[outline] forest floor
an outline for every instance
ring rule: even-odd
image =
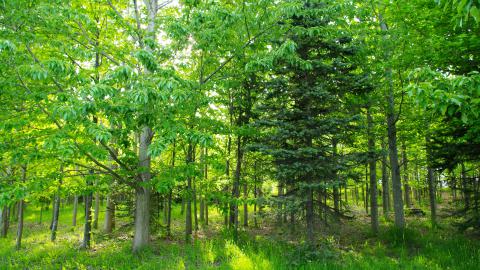
[[[110,236],[102,234],[100,229],[94,231],[92,249],[87,251],[79,250],[82,233],[82,224],[83,217],[80,210],[78,217],[79,224],[75,227],[71,226],[71,207],[65,205],[60,214],[60,221],[57,239],[54,243],[50,241],[49,221],[39,222],[39,210],[32,207],[27,208],[23,241],[21,250],[14,251],[16,223],[12,222],[7,239],[0,239],[0,269],[466,269],[480,269],[480,241],[478,236],[461,234],[452,226],[454,219],[442,217],[439,228],[431,230],[428,217],[407,217],[408,227],[403,231],[395,230],[389,220],[381,218],[381,230],[377,237],[371,234],[368,217],[361,207],[353,207],[352,211],[357,218],[326,225],[322,223],[318,225],[318,245],[314,251],[301,242],[304,232],[300,227],[294,232],[287,226],[278,228],[266,227],[261,224],[256,228],[250,227],[241,230],[238,240],[234,242],[231,233],[223,229],[222,218],[217,212],[211,211],[209,226],[201,226],[195,235],[193,243],[187,245],[184,240],[183,225],[179,206],[174,209],[173,216],[175,220],[172,237],[165,238],[161,228],[153,233],[151,246],[138,254],[132,254],[131,249],[132,232],[130,226],[120,226],[132,222],[126,220],[118,222],[117,230]],[[101,212],[99,228],[103,223],[103,217]],[[44,214],[44,219],[49,218],[51,213]],[[446,202],[440,209],[447,209]]]

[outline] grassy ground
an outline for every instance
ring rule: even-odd
[[[100,229],[94,232],[93,248],[88,251],[78,250],[82,233],[82,214],[77,215],[80,225],[71,227],[71,207],[63,207],[60,216],[60,223],[57,241],[53,244],[49,239],[48,223],[51,213],[44,214],[44,222],[38,225],[39,211],[31,205],[26,211],[25,230],[22,250],[16,251],[14,247],[16,224],[12,224],[8,239],[0,239],[0,269],[263,269],[470,269],[480,269],[480,247],[478,239],[470,240],[454,231],[446,222],[442,228],[433,231],[429,228],[427,218],[415,218],[408,220],[409,228],[404,231],[393,230],[389,222],[383,220],[381,232],[378,237],[373,237],[369,232],[365,217],[344,223],[340,226],[319,227],[320,240],[316,249],[312,250],[301,243],[299,235],[303,235],[301,229],[292,235],[287,228],[274,229],[268,227],[252,228],[242,231],[238,241],[234,242],[229,232],[222,229],[221,218],[218,213],[211,213],[212,225],[198,230],[194,243],[186,244],[183,240],[183,224],[178,206],[174,212],[175,221],[173,237],[166,239],[160,230],[154,233],[151,247],[135,255],[131,254],[131,239],[133,235],[129,226],[120,227],[112,236],[102,235]],[[120,225],[131,221],[121,220]],[[99,225],[104,224],[101,216]]]

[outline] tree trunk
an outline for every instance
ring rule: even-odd
[[[371,216],[371,225],[373,233],[377,235],[379,228],[378,212],[377,195],[377,190],[376,167],[376,156],[375,141],[374,126],[373,119],[371,115],[370,108],[367,108],[368,136],[368,145],[369,159],[370,181],[370,194]]]
[[[208,204],[209,206],[208,199],[205,204],[205,225],[207,225],[208,227],[209,221],[209,213],[208,209],[208,207],[209,209]]]
[[[436,219],[436,203],[435,192],[436,194],[435,187],[435,182],[434,171],[431,164],[432,164],[432,159],[431,161],[432,155],[431,150],[429,146],[430,139],[430,135],[428,129],[428,125],[427,127],[426,143],[427,147],[427,172],[428,176],[427,176],[429,195],[430,206],[431,218],[432,228],[436,227],[437,224]]]
[[[72,223],[72,227],[73,226],[75,227],[77,223],[77,219],[78,203],[78,196],[76,195],[74,196],[73,207]]]
[[[411,189],[409,183],[408,164],[408,160],[406,147],[405,142],[402,142],[403,169],[403,173],[404,177],[403,180],[405,195],[405,200],[406,206],[410,208],[413,207],[411,197]]]
[[[23,231],[23,227],[24,223],[23,221],[24,211],[24,201],[23,199],[19,201],[18,216],[17,234],[16,243],[16,248],[18,251],[21,247],[21,243]]]
[[[104,231],[105,233],[110,234],[114,228],[115,226],[115,204],[113,198],[109,194],[106,199],[106,208],[105,212]]]
[[[19,203],[18,214],[17,237],[16,240],[16,248],[18,251],[21,247],[21,242],[23,233],[24,219],[24,205],[25,203],[23,198],[22,198]],[[25,183],[26,181],[26,165],[22,165],[22,182]]]
[[[8,233],[9,225],[10,207],[5,205],[3,208],[2,213],[2,225],[1,236],[2,238],[6,238]]]
[[[389,177],[387,166],[387,153],[385,141],[382,138],[382,199],[383,213],[385,218],[387,218],[390,210],[390,198],[389,185],[389,181],[388,177]]]
[[[151,192],[149,188],[141,185],[143,183],[148,183],[151,179],[151,164],[151,158],[148,152],[148,149],[152,141],[153,135],[153,131],[148,125],[143,126],[140,134],[139,147],[139,167],[141,171],[138,176],[139,185],[136,188],[135,229],[133,244],[133,251],[136,252],[148,245],[149,241],[150,227],[150,194]],[[147,11],[147,30],[146,28],[147,37],[156,40],[155,27],[155,19],[158,9],[158,0],[144,0]],[[137,22],[137,25],[140,25],[140,20],[139,11],[136,0],[134,2],[135,18]],[[145,47],[142,40],[139,45],[142,49]],[[146,50],[151,50],[147,45]]]
[[[254,171],[254,205],[253,212],[254,226],[257,227],[258,227],[257,218],[257,190],[256,175],[256,171]],[[255,169],[253,170],[256,170],[256,165],[255,163]]]
[[[281,225],[282,223],[283,204],[282,202],[283,198],[283,190],[284,188],[283,183],[278,183],[278,196],[277,211],[276,221],[278,225]]]
[[[60,196],[57,191],[57,193],[55,196],[53,212],[52,226],[51,231],[51,241],[55,241],[58,224],[59,215],[60,201]]]
[[[86,181],[87,189],[89,189],[89,192],[83,196],[84,198],[85,209],[84,214],[84,223],[83,240],[81,246],[82,249],[89,249],[90,247],[91,238],[92,220],[92,214],[91,210],[93,199],[93,192],[91,191],[92,185],[91,179],[86,178]],[[93,170],[90,170],[90,174],[93,174]]]
[[[391,171],[392,187],[394,210],[395,217],[394,222],[396,227],[401,228],[405,228],[405,221],[403,205],[402,190],[402,185],[400,175],[397,142],[397,136],[396,123],[397,121],[395,111],[395,102],[393,80],[391,67],[386,67],[385,74],[388,83],[387,101],[387,111],[386,111],[388,139],[390,162]],[[379,17],[380,25],[382,32],[387,32],[388,28],[381,15]],[[390,52],[388,48],[386,48],[385,55],[385,60],[390,60]],[[385,36],[384,35],[386,41],[386,34]]]
[[[40,203],[40,207],[39,220],[38,224],[42,224],[43,212],[43,203]],[[0,219],[1,221],[1,217]]]
[[[63,176],[61,174],[59,181],[57,192],[55,196],[52,224],[51,231],[51,241],[54,241],[56,238],[56,234],[58,226],[59,217],[60,205],[60,190],[62,183],[62,178]],[[63,163],[60,167],[60,173],[63,174]]]
[[[167,217],[167,221],[166,232],[167,236],[171,236],[171,221],[172,203],[172,189],[170,189],[168,196],[168,202]]]
[[[307,241],[308,245],[313,246],[314,246],[315,242],[314,235],[313,229],[314,231],[314,219],[313,198],[313,192],[312,188],[308,188],[307,192],[306,205],[306,213],[307,233]]]
[[[195,231],[198,231],[199,227],[198,225],[197,204],[197,199],[196,182],[196,176],[192,177],[193,183],[192,181],[193,188],[192,192],[193,192],[193,204],[194,212],[193,210],[194,216],[194,227]]]
[[[242,140],[241,136],[237,136],[237,156],[235,174],[232,192],[232,196],[234,201],[230,206],[230,224],[234,229],[234,236],[236,239],[238,228],[238,203],[237,201],[239,197],[240,193],[240,182],[243,157]]]
[[[93,224],[93,228],[96,229],[98,228],[98,223],[100,207],[100,197],[99,192],[95,192],[95,198],[94,213]],[[97,183],[95,183],[95,186],[97,186]]]
[[[148,245],[149,241],[150,225],[150,196],[151,192],[149,187],[141,186],[136,187],[135,218],[135,230],[133,242],[133,251],[136,252]],[[149,182],[151,178],[150,168],[151,158],[148,152],[148,148],[152,141],[153,133],[150,127],[144,126],[140,135],[139,152],[139,168],[143,168],[143,171],[139,173],[140,183],[138,184]]]
[[[168,196],[168,204],[167,221],[167,225],[166,230],[167,236],[171,237],[171,221],[172,203],[172,199],[173,187],[170,187],[169,193]],[[176,141],[174,138],[173,143],[172,156],[171,163],[171,167],[172,171],[175,167],[176,149]]]
[[[204,223],[205,219],[205,203],[203,197],[201,197],[200,200],[200,222]]]
[[[246,181],[247,180],[243,180],[245,181],[243,185],[243,194],[245,202],[244,201],[243,208],[243,226],[246,227],[248,226],[248,206],[247,202],[248,196],[248,187]]]
[[[227,142],[227,151],[226,166],[226,170],[225,172],[229,183],[230,177],[230,166],[231,146],[231,137],[232,136],[228,135]],[[226,210],[230,207],[229,206],[227,202],[224,203],[224,225],[227,226],[229,225],[229,221],[228,210]],[[229,109],[230,117],[230,123],[232,123],[232,108]],[[228,186],[225,186],[224,191],[226,195],[228,192]],[[232,107],[232,105],[229,106]]]
[[[188,174],[187,180],[187,184],[186,205],[186,222],[185,227],[186,241],[190,243],[192,232],[192,207],[191,198],[193,194],[192,189],[192,177]],[[193,147],[192,142],[188,142],[188,148],[186,158],[187,167],[188,165],[193,162]]]
[[[149,242],[150,220],[150,189],[147,187],[138,187],[136,190],[135,215],[135,231],[133,243],[133,251],[137,252],[146,246]]]
[[[468,185],[468,181],[466,175],[466,171],[464,163],[462,161],[461,166],[461,171],[462,185],[464,201],[464,206],[467,211],[470,207],[470,194]]]
[[[429,195],[430,205],[431,219],[432,227],[436,227],[436,206],[435,189],[434,170],[430,167],[429,166],[427,170],[428,172],[428,181]]]

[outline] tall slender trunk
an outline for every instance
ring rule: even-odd
[[[209,223],[209,210],[208,210],[209,208],[208,199],[205,204],[205,225],[209,226],[208,225]]]
[[[314,235],[313,229],[314,231],[314,218],[313,195],[313,191],[312,187],[307,189],[306,208],[306,213],[307,233],[307,237],[308,245],[313,246],[314,246],[315,242]]]
[[[436,194],[435,185],[436,187],[435,182],[434,171],[432,167],[432,156],[431,149],[429,145],[430,139],[430,134],[428,128],[428,124],[427,126],[427,134],[425,139],[427,148],[427,176],[429,195],[430,206],[431,220],[432,227],[436,227],[437,223],[436,218],[436,203],[435,192]]]
[[[55,197],[53,213],[52,225],[51,230],[51,241],[55,241],[58,225],[59,218],[60,204],[60,191],[62,183],[62,178],[63,176],[61,175],[59,181],[56,194]],[[63,163],[60,167],[60,174],[64,174],[63,173]]]
[[[387,165],[387,153],[385,141],[382,138],[382,199],[383,213],[385,217],[389,217],[388,216],[390,209],[390,195],[389,188],[390,190],[389,183],[389,175]]]
[[[56,237],[57,230],[58,226],[59,213],[60,205],[60,196],[58,193],[55,195],[53,213],[53,217],[51,231],[51,241],[55,241]]]
[[[376,165],[376,156],[375,141],[374,126],[373,119],[371,113],[370,108],[367,108],[368,144],[369,159],[370,181],[370,194],[371,216],[371,223],[372,231],[376,234],[378,233],[379,227],[378,213],[377,192]]]
[[[245,202],[244,200],[243,209],[243,226],[247,227],[248,225],[248,206],[247,202],[248,196],[248,187],[245,179],[244,178],[243,191],[243,195]]]
[[[408,162],[407,151],[405,143],[406,142],[402,142],[402,148],[403,168],[403,173],[404,177],[403,178],[404,189],[405,195],[404,193],[405,199],[405,203],[407,207],[412,207],[411,192],[411,188],[409,184]]]
[[[387,99],[387,109],[386,113],[387,123],[387,129],[389,150],[392,184],[394,211],[395,216],[394,221],[396,227],[401,228],[405,228],[405,221],[403,205],[402,190],[402,185],[400,177],[399,160],[398,156],[397,137],[396,123],[397,121],[395,111],[395,101],[394,88],[392,74],[392,68],[388,65],[385,70],[386,81],[388,82],[387,93],[386,95]],[[381,30],[386,33],[388,28],[382,16],[380,14],[379,18]],[[390,50],[386,45],[385,52],[385,60],[390,62]],[[387,40],[387,36],[385,33],[384,37],[385,43]]]
[[[172,199],[173,187],[170,187],[170,188],[168,196],[168,204],[167,221],[167,225],[166,230],[167,236],[171,236],[171,223],[172,203]],[[172,156],[171,164],[171,168],[173,171],[175,167],[176,149],[176,140],[174,139],[173,143]]]
[[[21,247],[21,243],[23,231],[23,227],[24,223],[23,221],[24,211],[24,201],[23,199],[19,201],[18,216],[17,234],[16,243],[16,248],[18,251]]]
[[[204,181],[207,182],[208,182],[208,165],[207,161],[208,155],[208,149],[209,148],[205,147],[202,152],[203,157],[203,161],[204,165],[203,170]],[[208,225],[205,221],[206,203],[206,195],[202,195],[201,197],[200,204],[200,218],[201,222],[203,222],[207,225]],[[204,192],[205,194],[209,191],[207,190],[203,190],[203,194]],[[206,184],[208,190],[208,184],[207,185]]]
[[[205,202],[203,196],[200,195],[200,212],[199,210],[200,214],[199,216],[200,222],[204,223],[203,222],[205,221]]]
[[[194,211],[193,209],[194,219],[194,227],[195,231],[198,231],[199,227],[198,225],[197,204],[197,198],[196,181],[196,176],[192,177],[192,182],[193,190],[192,188],[193,198],[193,205]]]
[[[340,196],[338,188],[339,183],[337,173],[337,171],[335,171],[334,181],[335,181],[333,188],[333,192],[334,210],[337,213],[341,212],[340,211],[340,205],[339,207]],[[336,139],[334,139],[332,140],[333,152],[333,159],[336,163],[337,155],[337,143]]]
[[[78,204],[78,195],[74,195],[73,207],[72,222],[72,226],[76,226],[77,222],[77,218]]]
[[[233,226],[235,235],[236,236],[238,229],[238,205],[237,200],[240,194],[240,182],[243,157],[242,140],[242,136],[237,136],[237,156],[235,173],[233,186],[232,193],[232,197],[234,198],[234,202],[231,203],[230,208],[230,225]]]
[[[470,194],[468,184],[468,180],[467,180],[465,164],[462,161],[461,166],[461,171],[462,185],[464,201],[464,206],[467,211],[470,207]]]
[[[114,179],[112,179],[111,188],[110,192],[108,194],[107,192],[106,201],[104,224],[103,229],[105,233],[110,234],[111,234],[113,230],[115,227],[115,209],[116,207],[115,202],[113,196],[116,183]],[[118,166],[114,161],[113,163],[113,157],[111,166],[112,170],[117,170]],[[121,126],[116,126],[112,124],[110,128],[114,129],[118,128],[121,129]],[[114,149],[113,150],[114,154],[118,156],[118,152]],[[116,140],[113,140],[113,143],[116,143]]]
[[[282,224],[283,202],[282,204],[283,199],[283,193],[284,187],[283,183],[279,182],[278,185],[278,196],[277,211],[276,221],[278,225],[280,225]]]
[[[93,224],[93,228],[96,229],[98,228],[98,223],[100,207],[100,196],[98,191],[96,192],[95,193],[95,198],[94,213]],[[96,180],[95,186],[97,186],[97,182]]]
[[[435,180],[433,168],[429,166],[427,170],[428,172],[428,183],[429,195],[430,205],[431,219],[432,227],[436,227],[437,222],[436,221],[436,211],[435,184]]]
[[[256,163],[255,161],[254,170],[254,205],[253,212],[254,226],[257,227],[258,227],[257,218],[257,184],[256,167]]]
[[[230,180],[230,157],[232,149],[232,138],[229,134],[227,140],[227,158],[225,162],[225,176],[226,174],[228,180]],[[228,210],[229,206],[227,202],[225,202],[223,208],[224,206],[224,220],[225,226],[229,226]],[[225,194],[229,193],[228,192],[228,185],[224,187]],[[230,112],[230,125],[232,121],[232,112]],[[232,109],[228,110],[231,111]]]
[[[91,225],[92,220],[92,216],[91,209],[93,198],[93,193],[91,192],[92,184],[91,179],[86,178],[86,183],[87,187],[90,191],[84,196],[85,212],[84,218],[85,220],[84,224],[83,239],[81,247],[84,249],[86,249],[90,248],[92,223]],[[91,170],[89,174],[93,174],[93,170]]]
[[[370,204],[370,192],[368,176],[368,169],[367,172],[367,180],[365,184],[365,188],[366,192],[365,191],[366,199],[365,197],[366,203],[366,213],[369,214]]]
[[[185,227],[186,241],[190,243],[192,232],[192,207],[191,198],[193,194],[192,189],[192,177],[189,175],[187,178],[187,184],[186,205],[186,213],[185,218],[186,216],[185,223],[186,221]],[[192,142],[188,142],[188,148],[186,158],[187,167],[189,164],[193,162],[193,146]]]
[[[21,247],[21,242],[23,233],[24,219],[24,205],[25,203],[23,198],[19,201],[18,216],[17,234],[16,241],[16,248],[18,251]],[[27,168],[25,164],[22,166],[22,182],[25,183],[26,181],[26,172]]]

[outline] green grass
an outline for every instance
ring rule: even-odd
[[[178,206],[173,213],[176,220],[173,239],[164,239],[160,231],[153,235],[152,246],[137,254],[131,254],[131,238],[133,234],[129,228],[117,230],[112,236],[101,235],[100,230],[94,232],[93,248],[89,251],[79,250],[82,231],[82,217],[80,208],[78,219],[80,225],[73,228],[71,224],[71,207],[63,208],[60,217],[60,224],[57,241],[53,244],[49,239],[48,225],[51,213],[44,214],[44,224],[38,224],[38,209],[29,206],[26,213],[26,224],[22,249],[16,252],[14,248],[15,224],[12,224],[8,239],[0,239],[0,269],[478,269],[480,265],[480,254],[478,241],[469,240],[449,229],[429,230],[427,219],[409,220],[409,228],[403,231],[392,229],[388,223],[382,225],[382,229],[378,237],[369,236],[367,224],[353,224],[350,233],[341,232],[330,237],[324,236],[315,248],[291,241],[297,236],[283,237],[276,231],[266,231],[256,234],[248,231],[242,231],[237,242],[233,242],[231,233],[221,229],[221,217],[216,213],[212,212],[213,223],[208,230],[201,230],[192,245],[183,243],[183,229]]]

